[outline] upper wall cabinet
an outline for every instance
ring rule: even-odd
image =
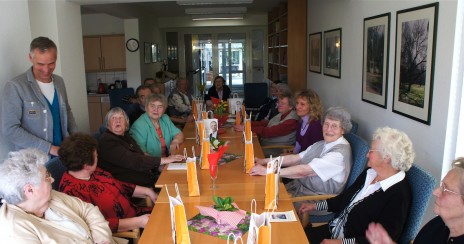
[[[125,39],[124,35],[112,35],[110,36],[87,36],[83,38],[84,48],[84,54],[85,68],[86,72],[111,71],[126,71],[125,44]]]

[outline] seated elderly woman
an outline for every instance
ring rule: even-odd
[[[164,113],[167,107],[167,101],[164,95],[158,94],[151,94],[146,100],[146,113],[140,116],[140,118],[131,126],[130,133],[142,150],[152,156],[159,157],[169,155],[177,149],[178,149],[180,144],[184,141],[184,135],[172,122],[168,116]]]
[[[296,179],[286,184],[287,191],[293,196],[300,196],[324,194],[337,194],[342,191],[346,183],[351,169],[352,161],[351,149],[350,145],[343,135],[351,130],[351,116],[344,108],[338,107],[332,107],[327,110],[324,116],[323,131],[324,140],[318,142],[309,147],[304,151],[298,154],[287,155],[283,156],[282,168],[280,172],[280,176],[285,178]],[[251,175],[266,175],[266,169],[263,165],[267,164],[268,158],[263,159],[255,158],[255,165],[250,172]]]
[[[317,93],[314,90],[311,89],[300,92],[296,97],[297,99],[296,107],[296,111],[297,115],[301,118],[301,120],[297,129],[296,138],[296,144],[293,153],[295,154],[305,150],[311,145],[319,141],[323,140],[322,125],[321,120],[323,113],[323,106],[321,101]]]
[[[84,201],[98,206],[103,215],[109,223],[109,226],[112,232],[120,232],[144,227],[148,220],[152,208],[135,206],[130,200],[131,197],[148,197],[155,203],[157,196],[153,189],[123,182],[113,178],[111,174],[97,167],[97,141],[89,135],[80,133],[76,133],[64,139],[58,153],[61,161],[68,170],[63,175],[58,190],[69,195],[77,197]]]
[[[279,96],[278,109],[280,113],[269,121],[251,121],[251,130],[260,137],[260,142],[262,146],[277,144],[282,145],[294,145],[296,138],[296,129],[298,125],[299,118],[294,110],[295,102],[292,93],[284,93]],[[281,149],[264,149],[265,156],[278,155],[281,153]],[[244,125],[235,125],[235,131],[244,131]]]
[[[453,167],[442,180],[441,184],[433,193],[435,197],[434,213],[438,215],[423,226],[415,238],[414,243],[422,244],[423,243],[464,243],[464,158],[460,157],[453,161]],[[393,244],[394,242],[385,228],[379,223],[371,223],[366,233],[366,237],[371,243],[382,244]]]
[[[0,196],[4,202],[0,209],[0,234],[2,243],[114,243],[108,224],[97,207],[84,202],[77,198],[52,190],[51,184],[54,180],[44,166],[48,159],[47,155],[36,149],[24,149],[16,152],[10,152],[8,157],[0,166]]]
[[[400,237],[407,219],[411,201],[411,189],[404,173],[409,170],[413,162],[415,154],[413,150],[412,143],[406,134],[398,130],[387,127],[377,129],[374,133],[371,148],[368,153],[368,166],[350,187],[334,198],[313,203],[302,203],[299,213],[326,210],[335,213],[335,217],[327,224],[316,227],[309,226],[305,228],[310,243],[328,243],[331,238],[330,243],[368,243],[365,234],[369,224],[373,222],[382,224],[390,235],[396,240]]]
[[[116,179],[138,185],[149,187],[153,187],[156,180],[159,175],[159,167],[183,159],[183,155],[171,155],[168,157],[155,157],[145,154],[128,132],[129,122],[127,114],[120,107],[115,107],[108,112],[105,118],[105,124],[107,131],[99,138],[98,151],[99,167],[111,173]]]

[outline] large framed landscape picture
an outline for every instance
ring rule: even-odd
[[[397,12],[396,44],[395,57],[395,68],[393,106],[393,112],[400,114],[428,125],[430,124],[433,86],[435,52],[438,11],[438,3],[434,3]]]
[[[323,54],[324,60],[323,62],[324,66],[324,75],[340,78],[341,76],[341,64],[342,32],[342,28],[330,30],[324,32],[324,56]]]
[[[364,19],[363,48],[363,65],[362,100],[369,103],[385,108],[386,109],[388,81],[389,45],[390,27],[390,13],[380,15],[371,17]]]

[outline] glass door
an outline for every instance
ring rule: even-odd
[[[243,85],[246,80],[246,41],[246,33],[234,33],[232,34],[218,34],[218,54],[217,52],[218,60],[219,74],[225,78],[227,85],[231,88],[232,92],[243,93]]]
[[[223,76],[226,81],[227,85],[231,88],[232,92],[243,94],[243,85],[246,81],[246,62],[247,58],[246,51],[246,33],[237,33],[233,34],[184,34],[186,56],[186,60],[192,60],[186,63],[186,69],[187,79],[191,81],[190,86],[195,96],[204,95],[211,86],[214,78],[217,75]],[[199,89],[204,84],[204,89],[203,94],[200,94]]]

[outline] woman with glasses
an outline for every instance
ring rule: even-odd
[[[419,232],[414,241],[415,244],[430,243],[464,243],[464,158],[460,157],[453,161],[453,167],[442,180],[441,185],[433,193],[435,197],[434,211],[438,216],[429,221]],[[371,223],[366,233],[366,237],[371,243],[386,244],[395,243],[385,229],[380,223]]]
[[[3,204],[0,208],[0,234],[2,243],[111,243],[115,243],[110,229],[98,207],[62,193],[52,190],[51,184],[54,180],[46,170],[44,165],[48,160],[48,156],[37,149],[24,149],[16,152],[10,152],[8,157],[0,166],[0,198],[3,198]]]
[[[326,194],[336,194],[340,193],[346,184],[352,163],[351,148],[349,143],[342,135],[351,131],[351,116],[344,108],[338,107],[332,107],[327,110],[324,116],[323,123],[323,135],[324,139],[314,144],[298,154],[287,155],[283,156],[282,167],[280,172],[280,176],[285,178],[296,179],[286,184],[287,191],[293,196],[300,196]],[[255,165],[250,172],[251,175],[265,175],[267,169],[263,165],[267,164],[269,158],[262,159],[256,158]],[[300,204],[296,204],[297,209]]]
[[[395,241],[400,237],[408,215],[411,199],[411,191],[410,186],[405,176],[405,172],[409,170],[412,165],[415,155],[410,138],[403,132],[387,127],[377,129],[374,133],[371,148],[367,155],[369,165],[350,187],[335,197],[330,199],[313,203],[303,203],[299,210],[300,213],[326,210],[335,213],[335,217],[327,224],[316,227],[309,226],[304,229],[311,243],[354,243],[367,243],[365,232],[371,222],[381,223]]]

